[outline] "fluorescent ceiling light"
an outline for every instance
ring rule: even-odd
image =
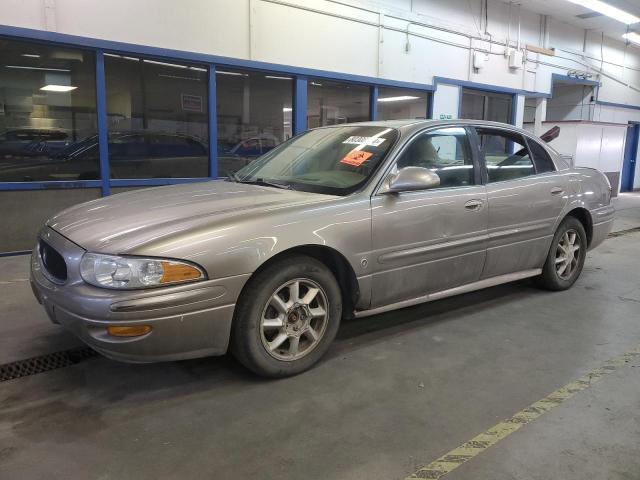
[[[316,86],[322,86],[322,84],[321,83],[313,82],[314,81],[310,82],[311,85]]]
[[[22,57],[35,58],[40,58],[41,56],[37,54],[28,54],[24,53],[26,54],[21,54]]]
[[[191,70],[203,72],[206,72],[207,70],[206,68],[194,67],[192,66],[188,68]]]
[[[640,18],[625,11],[611,5],[600,0],[567,0],[570,2],[602,14],[625,24],[632,24],[640,22]]]
[[[75,86],[71,86],[59,85],[51,84],[40,88],[41,91],[60,92],[68,92],[77,89],[77,87]]]
[[[6,68],[17,69],[31,70],[46,71],[66,72],[70,72],[70,70],[68,69],[51,68],[33,67],[25,66],[9,65],[5,65]]]
[[[628,41],[635,44],[640,45],[640,34],[635,32],[630,32],[623,35],[623,37]]]
[[[232,72],[228,71],[216,70],[216,74],[230,75],[235,76],[248,76],[248,74],[246,74],[238,72]]]
[[[188,77],[176,75],[160,74],[158,74],[158,77],[163,78],[177,79],[181,80],[198,81],[198,82],[202,81],[200,78]]]
[[[104,56],[112,57],[116,58],[120,58],[132,61],[140,61],[140,59],[136,57],[125,56],[116,54],[104,53]]]
[[[402,101],[418,99],[421,97],[413,96],[395,96],[393,97],[388,97],[378,98],[378,102],[387,102]]]
[[[279,76],[265,75],[265,78],[270,79],[290,80],[292,80],[292,78],[290,77]]]
[[[184,69],[188,69],[189,67],[188,66],[176,64],[157,61],[145,59],[144,58],[143,62],[151,64],[170,67]]]
[[[292,108],[284,107],[283,110],[283,112],[292,112]]]

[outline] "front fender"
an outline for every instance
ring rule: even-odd
[[[369,275],[368,268],[371,263],[371,205],[369,196],[364,195],[360,197],[340,197],[334,200],[317,204],[278,208],[259,215],[247,215],[246,217],[212,225],[205,225],[165,237],[137,249],[133,254],[186,259],[201,265],[208,273],[209,278],[216,278],[253,273],[262,265],[277,255],[291,249],[308,245],[328,247],[340,253],[347,261],[355,274],[363,300],[370,297]]]

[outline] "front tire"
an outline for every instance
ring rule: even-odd
[[[585,230],[581,222],[574,217],[569,216],[562,221],[555,234],[542,273],[538,278],[538,285],[548,290],[557,291],[565,290],[571,287],[579,277],[584,265],[587,247],[587,238]]]
[[[279,259],[252,277],[242,292],[235,310],[231,342],[232,353],[245,366],[259,375],[269,377],[283,377],[297,374],[311,367],[325,354],[338,331],[342,312],[342,300],[339,285],[331,271],[322,263],[311,257],[295,254]]]

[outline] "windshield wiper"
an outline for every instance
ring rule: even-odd
[[[236,172],[230,171],[226,171],[226,174],[227,178],[234,182],[239,183],[241,183],[241,181]]]
[[[273,181],[267,180],[260,178],[252,180],[235,180],[239,183],[248,184],[253,184],[262,186],[266,186],[278,188],[283,189],[289,189],[289,190],[293,189],[290,184],[282,183],[278,183]]]

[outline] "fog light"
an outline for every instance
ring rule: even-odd
[[[145,335],[151,331],[153,327],[146,325],[139,326],[108,326],[107,331],[109,335],[119,337],[133,337]]]

